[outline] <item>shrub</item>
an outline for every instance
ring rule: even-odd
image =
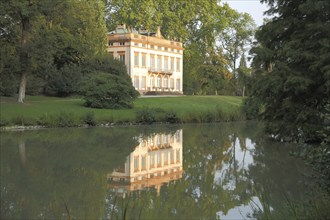
[[[9,120],[2,118],[0,118],[0,127],[4,127],[10,125],[10,124]]]
[[[17,93],[19,82],[18,77],[14,76],[16,75],[12,73],[1,72],[0,77],[0,96],[13,96]]]
[[[59,70],[53,70],[53,71],[49,76],[47,80],[47,82],[44,89],[45,93],[45,94],[55,96],[61,97],[65,97],[70,95],[74,93],[77,87],[77,82],[79,82],[82,76],[81,69],[79,66],[75,65],[65,65],[64,67]]]
[[[19,115],[15,116],[13,119],[12,117],[12,122],[14,125],[18,125],[23,126],[33,125],[33,119],[27,117],[22,115]]]
[[[176,112],[172,110],[168,112],[167,111],[165,117],[165,121],[172,124],[177,123],[181,122],[180,121],[180,120]]]
[[[138,95],[131,83],[130,78],[101,72],[97,72],[88,76],[82,81],[80,85],[79,92],[83,97],[86,106],[94,108],[120,109],[123,108],[132,108],[134,100]]]
[[[95,126],[96,124],[95,115],[93,111],[88,111],[85,115],[83,119],[83,120],[87,125],[91,126]]]
[[[76,116],[71,112],[59,112],[61,113],[51,114],[47,114],[47,113],[41,116],[38,120],[38,124],[41,125],[49,127],[74,127],[79,125],[79,122]]]
[[[148,107],[144,107],[140,110],[136,111],[136,122],[138,123],[147,124],[151,124],[156,121],[156,117],[155,110]]]

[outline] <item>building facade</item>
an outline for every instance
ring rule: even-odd
[[[130,76],[134,87],[141,94],[153,93],[164,94],[183,94],[183,50],[182,43],[175,41],[163,39],[159,27],[156,33],[152,33],[145,31],[138,31],[128,28],[124,25],[120,25],[115,30],[108,33],[108,52],[112,54],[113,56],[126,64]]]

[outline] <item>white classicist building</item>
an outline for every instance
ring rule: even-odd
[[[141,94],[183,94],[183,50],[182,43],[180,42],[164,39],[160,32],[160,28],[158,28],[156,33],[153,33],[145,31],[139,31],[129,28],[124,25],[119,25],[115,30],[108,33],[108,52],[126,64],[130,76],[134,87]]]

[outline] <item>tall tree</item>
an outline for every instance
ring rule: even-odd
[[[292,140],[311,141],[319,140],[319,131],[323,129],[326,125],[324,118],[326,114],[326,106],[330,101],[329,97],[330,89],[330,48],[329,44],[330,28],[330,2],[319,0],[300,0],[296,1],[282,0],[262,0],[270,6],[269,14],[275,16],[272,20],[264,25],[256,34],[259,45],[252,50],[255,56],[253,64],[259,73],[255,83],[251,97],[251,103],[256,102],[262,105],[260,114],[261,118],[266,122],[268,132],[279,138],[287,138]]]
[[[229,17],[229,24],[227,28],[223,29],[218,37],[220,43],[220,47],[224,49],[225,56],[228,61],[229,67],[235,77],[237,77],[237,63],[242,55],[246,50],[246,48],[251,47],[252,42],[252,38],[255,32],[256,26],[252,18],[249,14],[245,13],[236,13]]]
[[[247,83],[248,85],[248,80],[250,76],[250,72],[251,72],[249,68],[247,67],[246,60],[244,52],[243,52],[241,56],[241,57],[238,70],[237,71],[237,80],[238,90],[240,90],[240,94],[244,97],[246,93]]]

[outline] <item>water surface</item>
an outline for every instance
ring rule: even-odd
[[[312,171],[301,161],[289,155],[295,146],[273,142],[259,135],[260,125],[256,123],[225,123],[225,124],[123,127],[111,128],[89,128],[49,129],[35,131],[1,132],[1,219],[149,219],[257,219],[271,216],[283,218],[293,216],[298,217],[315,210],[315,206],[320,208],[319,212],[323,212],[328,203],[313,205],[319,197],[315,190],[315,180],[311,177]]]

